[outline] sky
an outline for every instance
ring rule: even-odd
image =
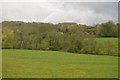
[[[36,0],[37,1],[26,1],[25,3],[25,0],[22,2],[12,0],[10,1],[4,0],[6,1],[1,1],[0,6],[1,7],[0,10],[1,10],[0,15],[1,16],[0,21],[16,21],[35,22],[48,22],[56,24],[56,23],[69,22],[74,22],[80,24],[92,25],[105,22],[110,21],[110,20],[116,23],[118,22],[118,5],[117,1],[119,0],[110,0],[98,1],[93,0],[88,2],[88,0],[85,0],[84,2],[76,0],[63,0],[48,0],[50,1],[45,0],[40,2]]]

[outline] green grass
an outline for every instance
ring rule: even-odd
[[[96,38],[96,41],[100,42],[104,42],[108,41],[113,42],[111,43],[118,47],[118,38],[108,38],[104,37],[106,38],[101,37],[100,38]],[[114,46],[113,45],[113,47],[114,47]]]
[[[108,41],[112,43],[109,43],[113,45],[112,47],[114,48],[118,48],[118,38],[96,38],[95,40],[100,43],[104,43]]]
[[[27,50],[15,50],[11,49],[11,50],[6,49],[6,51],[4,48],[3,53],[3,78],[71,78],[69,77],[74,78],[117,78],[118,76],[118,57],[114,56],[93,55],[80,54],[76,54],[64,52],[55,51],[51,51]]]
[[[102,50],[99,51],[99,54],[107,54],[109,50],[109,53],[112,55],[118,55],[118,38],[95,38],[96,42],[97,42],[96,47],[97,47]]]

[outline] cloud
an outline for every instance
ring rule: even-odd
[[[0,2],[119,2],[119,0],[0,0]]]
[[[2,21],[2,3],[0,3],[0,21]]]
[[[74,22],[82,24],[86,24],[91,25],[108,21],[109,20],[111,20],[117,23],[118,11],[117,12],[118,7],[117,2],[63,2],[59,0],[56,0],[60,2],[6,2],[2,3],[2,14],[3,19],[2,20],[16,21],[31,21],[48,22],[54,23],[67,22]]]

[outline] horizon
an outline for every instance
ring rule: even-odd
[[[78,25],[83,25],[90,26],[94,26],[99,24],[108,23],[106,22],[111,22],[115,24],[119,24],[120,23],[116,23],[110,20],[108,20],[108,21],[96,24],[90,25],[84,24],[73,22],[65,22],[57,23],[45,22],[40,22],[36,21],[38,22],[33,21],[29,22],[31,21],[0,21],[0,23],[5,22],[17,22],[30,23],[39,23],[50,24],[54,24],[54,25],[58,24],[69,23],[67,24],[72,23],[74,23]]]

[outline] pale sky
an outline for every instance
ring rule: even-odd
[[[61,23],[62,22],[75,22],[80,24],[84,24],[91,25],[100,23],[109,21],[110,20],[115,22],[116,24],[118,21],[118,5],[117,1],[119,0],[103,0],[105,1],[99,0],[92,0],[88,2],[88,0],[85,0],[84,2],[76,0],[72,1],[74,0],[55,0],[40,0],[42,1],[34,0],[35,1],[29,0],[25,0],[21,2],[13,0],[9,0],[9,3],[8,0],[3,0],[5,1],[1,1],[2,7],[0,9],[1,10],[0,14],[2,17],[1,19],[0,17],[0,21],[23,21],[30,22],[34,21],[41,22]]]

